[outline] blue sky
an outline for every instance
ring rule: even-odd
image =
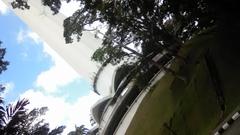
[[[58,56],[56,52],[47,46],[45,42],[40,39],[36,33],[32,31],[0,1],[0,39],[3,43],[2,47],[5,47],[7,52],[5,57],[10,63],[7,70],[0,75],[0,83],[5,85],[6,89],[2,96],[4,96],[6,103],[14,102],[20,98],[28,98],[30,102],[29,108],[31,109],[35,107],[48,106],[50,111],[46,115],[45,119],[50,123],[50,127],[54,128],[55,126],[63,124],[68,126],[67,131],[73,129],[75,125],[85,124],[85,125],[89,126],[89,111],[91,106],[99,97],[92,92],[91,82],[87,81],[79,76],[67,63]],[[57,110],[58,115],[55,114]]]
[[[32,87],[33,87],[33,83],[36,78],[37,75],[41,73],[41,71],[46,70],[50,65],[51,67],[52,63],[49,58],[45,57],[44,59],[42,52],[43,47],[39,45],[35,45],[35,42],[34,42],[29,39],[25,41],[22,43],[18,43],[17,38],[18,32],[22,29],[28,29],[26,25],[21,22],[12,12],[10,12],[6,15],[1,15],[0,18],[0,27],[1,31],[0,34],[0,38],[3,42],[3,47],[7,48],[7,52],[5,58],[7,60],[11,63],[8,67],[8,70],[1,75],[1,81],[2,83],[6,83],[10,82],[14,83],[14,90],[7,93],[6,94],[5,100],[8,101],[12,101],[16,99],[23,91]]]
[[[18,41],[19,32],[26,30],[26,31],[30,31],[28,27],[16,16],[11,12],[7,14],[0,17],[0,28],[1,30],[0,35],[0,39],[4,42],[3,47],[7,48],[7,53],[5,57],[10,63],[8,70],[1,75],[1,80],[3,83],[12,82],[14,83],[14,90],[10,91],[6,94],[5,101],[13,101],[22,93],[27,89],[36,87],[34,83],[35,83],[36,78],[41,72],[46,70],[50,68],[54,64],[50,57],[51,56],[46,56],[43,52],[43,45],[36,43],[32,38],[20,39],[24,41]],[[65,86],[58,89],[57,93],[52,94],[59,96],[63,95],[67,95],[72,98],[67,98],[71,102],[75,100],[80,96],[86,95],[91,88],[90,83],[82,79],[77,79]]]

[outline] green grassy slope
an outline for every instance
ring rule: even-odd
[[[174,132],[178,135],[208,135],[217,125],[220,121],[221,112],[217,100],[213,85],[209,76],[209,72],[204,59],[204,54],[207,48],[209,48],[219,72],[220,79],[222,83],[223,91],[226,102],[226,109],[223,115],[226,116],[240,103],[240,88],[239,90],[240,82],[240,60],[236,59],[240,57],[240,53],[238,55],[239,47],[232,42],[224,42],[231,40],[227,38],[221,38],[213,32],[209,32],[196,37],[187,43],[183,49],[182,49],[180,54],[188,58],[188,64],[183,64],[178,61],[175,62],[172,68],[176,70],[180,75],[186,78],[185,82],[167,73],[144,99],[137,112],[127,131],[126,135],[170,135]],[[163,126],[164,124],[168,126]]]

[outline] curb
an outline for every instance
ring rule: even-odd
[[[227,129],[229,129],[230,126],[237,120],[238,120],[238,119],[240,116],[240,111],[238,111],[234,113],[230,119],[221,126],[218,130],[219,131],[217,131],[212,135],[220,135],[224,133]]]

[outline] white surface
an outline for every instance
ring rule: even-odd
[[[233,120],[239,119],[237,118],[240,116],[239,112],[236,112],[232,117]]]
[[[230,126],[228,125],[230,124],[226,123],[221,127],[225,130]]]
[[[105,126],[109,123],[109,119],[112,113],[113,112],[116,105],[117,104],[115,104],[108,106],[108,107],[103,114],[101,120],[100,119],[99,132],[101,133]]]

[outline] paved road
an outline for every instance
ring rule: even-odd
[[[240,135],[240,118],[239,118],[231,125],[232,126],[228,128],[223,134],[224,135]]]

